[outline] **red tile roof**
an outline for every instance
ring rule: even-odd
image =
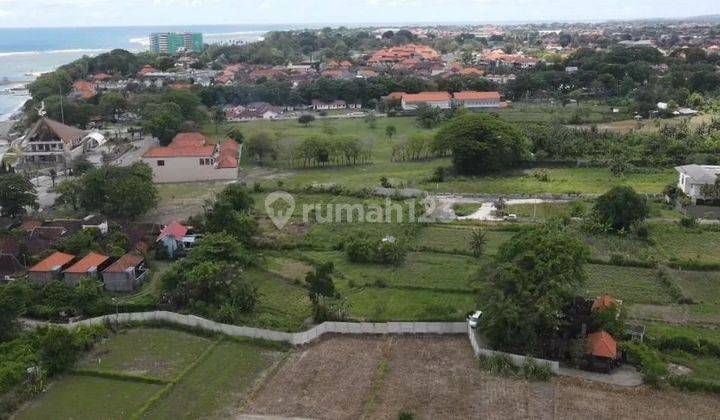
[[[453,95],[454,99],[463,101],[466,100],[500,100],[500,92],[488,92],[466,91],[462,92],[458,92]]]
[[[164,227],[158,236],[156,241],[159,241],[169,236],[177,240],[181,239],[181,238],[187,234],[188,228],[182,225],[177,222],[172,222],[172,223]]]
[[[422,92],[417,94],[407,94],[403,95],[403,101],[410,103],[418,103],[434,101],[449,101],[451,98],[450,94],[446,92]]]
[[[125,272],[128,268],[137,266],[144,261],[144,257],[140,255],[132,253],[127,253],[102,272],[105,273],[120,273]]]
[[[212,157],[216,146],[207,144],[207,140],[201,133],[179,133],[167,147],[157,147],[149,150],[142,156],[148,158],[163,158],[186,157]]]
[[[617,343],[611,335],[604,331],[601,331],[588,335],[587,350],[587,354],[593,356],[597,357],[614,359],[618,357],[617,347]]]
[[[201,133],[193,132],[189,132],[185,133],[180,133],[175,136],[172,141],[167,147],[194,147],[203,146],[207,144],[207,140]]]
[[[96,269],[109,260],[109,257],[107,256],[95,253],[90,253],[64,271],[65,273],[78,274],[82,274],[86,273],[92,269],[92,267]]]
[[[594,310],[602,311],[611,308],[617,304],[616,300],[609,294],[604,294],[594,300],[592,305],[591,310],[596,311]]]
[[[40,262],[28,270],[31,272],[48,272],[53,271],[57,267],[62,267],[70,263],[75,257],[74,255],[67,254],[59,252],[56,252],[51,255]]]
[[[218,168],[222,169],[229,168],[237,168],[239,164],[238,159],[238,150],[239,146],[238,143],[233,140],[228,140],[222,143],[218,161]]]
[[[146,158],[165,158],[188,157],[212,157],[215,147],[213,146],[191,146],[189,147],[163,147],[153,148],[148,151],[142,156]]]

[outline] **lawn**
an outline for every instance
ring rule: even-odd
[[[244,324],[264,328],[287,331],[295,331],[304,330],[304,321],[311,316],[311,308],[306,289],[281,276],[259,268],[254,268],[245,271],[244,275],[251,285],[257,287],[260,295],[260,300],[255,312],[242,320]]]
[[[336,272],[336,282],[343,286],[356,287],[381,285],[395,288],[417,288],[447,290],[472,291],[473,287],[472,277],[479,268],[479,260],[469,257],[456,255],[422,252],[412,252],[408,254],[403,264],[398,267],[378,264],[358,264],[349,262],[345,254],[341,252],[304,252],[308,257],[319,262],[333,262]]]
[[[413,242],[413,246],[418,249],[436,250],[441,252],[467,254],[470,252],[469,245],[473,230],[480,228],[478,226],[465,225],[461,224],[450,224],[446,225],[433,225],[422,228]],[[485,232],[486,246],[485,253],[491,255],[496,253],[501,244],[512,238],[515,232],[511,231],[498,230],[490,228],[481,228]]]
[[[468,313],[476,309],[476,296],[471,293],[457,293],[437,292],[430,290],[405,290],[367,287],[367,288],[354,289],[346,292],[350,307],[350,314],[353,319],[360,320],[383,322],[388,321],[462,321]]]
[[[656,304],[670,304],[673,300],[665,288],[656,277],[656,270],[643,268],[588,264],[586,268],[588,279],[585,296],[592,298],[607,293],[627,303]]]
[[[572,204],[569,202],[556,202],[552,203],[522,204],[507,205],[506,210],[507,213],[514,214],[524,218],[545,219],[557,216],[569,216]],[[583,208],[583,214],[585,209],[589,208],[589,204],[581,201]]]
[[[709,304],[720,305],[720,273],[716,272],[692,271],[671,271],[676,282],[686,296],[690,297],[694,302],[702,304]]]
[[[36,419],[41,420],[52,419],[56,420],[73,419],[127,419],[141,407],[145,404],[148,398],[161,390],[163,385],[93,377],[68,375],[55,380],[48,390],[35,399],[18,412],[14,418],[24,420]]]
[[[146,414],[144,418],[155,419],[201,418],[227,418],[235,414],[245,400],[247,392],[270,365],[280,357],[281,353],[268,351],[254,345],[232,341],[227,341],[220,344],[186,376],[165,398]]]
[[[515,171],[497,175],[478,177],[464,177],[452,178],[443,183],[421,183],[418,187],[434,192],[472,193],[495,194],[602,194],[614,186],[623,184],[630,185],[640,193],[660,194],[665,186],[675,181],[677,176],[674,170],[658,170],[654,172],[631,174],[624,177],[614,177],[607,168],[547,168],[548,181],[540,181],[531,175],[534,170]]]
[[[720,230],[712,230],[708,228],[698,229],[687,229],[683,228],[678,225],[668,224],[654,224],[652,227],[652,237],[658,250],[665,258],[694,259],[707,262],[720,262]]]
[[[209,339],[174,330],[155,328],[138,328],[123,331],[97,344],[78,364],[79,368],[121,372],[127,374],[152,377],[167,380],[174,378],[187,365],[199,356],[210,344]]]
[[[271,366],[283,356],[282,346],[264,344],[250,340],[216,337],[208,338],[172,329],[139,327],[120,331],[99,344],[76,365],[80,371],[54,379],[48,390],[32,401],[17,413],[16,419],[124,419],[143,415],[147,418],[160,419],[193,418],[228,418],[237,413],[247,397],[247,393]],[[162,379],[166,384],[148,383],[147,378]],[[121,380],[107,374],[125,374]],[[103,377],[89,375],[88,371],[95,371],[95,375],[107,375]]]

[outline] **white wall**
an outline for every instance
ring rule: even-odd
[[[158,183],[191,182],[196,181],[229,180],[237,180],[238,168],[231,168],[217,169],[212,165],[200,165],[200,157],[149,158],[143,156],[142,161],[150,166],[153,172],[153,182]],[[164,161],[164,166],[158,166],[157,161]]]

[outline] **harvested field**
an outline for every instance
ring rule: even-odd
[[[494,377],[478,369],[465,335],[451,336],[431,336],[359,337],[335,336],[321,341],[291,355],[279,369],[250,400],[244,409],[245,414],[289,416],[326,419],[381,419],[396,418],[401,411],[412,412],[416,418],[552,419],[557,418],[599,418],[604,419],[627,418],[714,418],[720,408],[720,398],[699,394],[685,394],[672,391],[657,391],[645,387],[624,388],[595,384],[567,378],[559,378],[547,383],[541,383]]]

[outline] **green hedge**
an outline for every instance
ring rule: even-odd
[[[671,377],[669,381],[672,386],[689,391],[699,392],[706,392],[720,394],[720,382],[711,381],[688,377]]]
[[[620,344],[622,350],[633,359],[639,363],[639,367],[643,375],[643,380],[650,385],[657,387],[661,385],[667,375],[667,366],[656,349],[650,347],[645,344],[640,344],[625,342]]]

